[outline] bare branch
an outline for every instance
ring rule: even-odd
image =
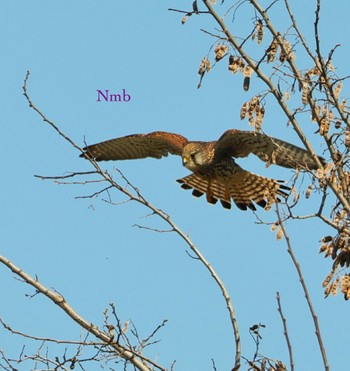
[[[281,304],[280,295],[278,291],[276,295],[276,296],[278,307],[278,311],[280,315],[283,325],[283,331],[286,341],[289,355],[290,365],[290,370],[293,371],[294,369],[294,361],[293,356],[292,347],[289,336],[287,326],[287,321],[283,313]]]
[[[279,223],[282,231],[283,231],[283,235],[287,245],[287,250],[297,271],[298,277],[302,287],[314,324],[315,329],[315,333],[317,338],[324,365],[326,371],[329,371],[329,366],[326,353],[326,350],[324,346],[318,321],[318,318],[314,309],[311,298],[300,266],[295,256],[289,237],[287,233],[283,222],[281,218],[279,208],[277,203],[276,205],[276,211]]]
[[[150,371],[151,369],[144,361],[144,357],[130,349],[128,349],[114,341],[113,337],[101,330],[95,325],[87,321],[76,312],[69,304],[64,297],[47,288],[37,280],[30,276],[3,256],[0,256],[0,262],[21,278],[28,284],[35,288],[39,292],[45,296],[62,309],[71,319],[97,338],[101,340],[105,344],[116,352],[116,355],[123,358],[128,361],[141,371]],[[152,362],[152,365],[156,367],[157,369],[165,371],[166,369]]]

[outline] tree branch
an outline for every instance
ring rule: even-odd
[[[24,280],[28,284],[35,288],[39,292],[49,299],[59,307],[76,323],[100,340],[107,346],[115,351],[116,355],[123,358],[135,366],[139,371],[151,371],[151,369],[144,361],[144,357],[141,355],[115,342],[113,336],[110,335],[101,330],[95,325],[92,323],[87,321],[74,310],[65,299],[63,296],[47,288],[36,279],[34,279],[6,258],[4,256],[0,256],[0,262],[8,268],[15,274]],[[152,361],[152,365],[158,369],[164,371],[166,371],[166,369],[158,365]]]
[[[326,371],[329,371],[329,366],[326,353],[326,350],[324,346],[318,321],[318,318],[314,309],[311,298],[299,263],[298,262],[294,253],[291,243],[280,214],[278,205],[276,205],[276,211],[278,219],[279,224],[283,233],[287,246],[287,250],[297,271],[298,276],[309,308],[310,313],[311,313],[314,324],[316,337],[318,341],[320,350],[322,357],[324,365]]]

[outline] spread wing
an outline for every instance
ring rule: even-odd
[[[168,156],[168,154],[181,155],[184,146],[188,143],[188,139],[178,134],[166,132],[157,131],[147,134],[136,134],[118,138],[117,138],[88,146],[82,149],[86,152],[79,157],[92,158],[98,161],[118,160],[139,159],[149,157],[151,157],[159,159],[164,156]]]
[[[252,153],[259,157],[263,161],[269,164],[275,164],[283,167],[292,168],[298,168],[317,169],[318,167],[317,163],[311,154],[306,150],[284,141],[265,135],[265,134],[232,129],[225,132],[215,144],[215,151],[218,156],[231,156],[236,158],[245,157]],[[322,157],[318,157],[322,164],[325,164],[325,160]]]

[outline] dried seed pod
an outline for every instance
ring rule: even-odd
[[[333,271],[329,273],[325,279],[322,284],[323,287],[325,287],[329,284],[331,280],[334,275],[334,272]]]
[[[308,103],[308,99],[310,91],[309,88],[309,84],[306,82],[302,82],[302,104],[306,105]]]
[[[248,91],[249,90],[250,82],[250,78],[253,72],[253,70],[251,66],[249,65],[247,65],[244,70],[244,76],[245,76],[243,84],[244,91]]]
[[[250,126],[255,127],[255,118],[252,116],[250,116],[248,121]]]
[[[320,248],[319,253],[323,253],[324,252],[328,249],[328,245],[326,244],[322,244]]]
[[[327,116],[328,112],[328,108],[326,104],[324,104],[322,110],[322,114],[323,116]]]
[[[201,61],[199,68],[198,73],[200,76],[204,75],[206,69],[205,68],[204,57]]]
[[[341,126],[341,121],[339,120],[337,120],[334,125],[335,127],[335,129],[339,129]]]
[[[243,83],[243,87],[244,91],[248,91],[249,90],[250,82],[250,77],[247,77],[247,75],[244,79]]]
[[[281,48],[279,59],[282,63],[285,62],[288,57],[290,58],[292,54],[292,47],[289,41],[285,39],[283,41],[283,48]]]
[[[253,68],[249,65],[247,65],[244,70],[244,76],[247,77],[251,77],[251,76],[253,73]]]
[[[311,111],[311,119],[313,122],[317,121],[321,111],[321,107],[319,105],[315,104],[314,108],[315,109]]]
[[[128,330],[130,321],[126,321],[124,324],[124,326],[121,331],[123,332],[121,333],[126,333]]]
[[[262,106],[257,106],[256,109],[256,119],[255,128],[256,130],[260,130],[262,125],[263,120],[265,112],[265,108]]]
[[[193,13],[187,13],[182,19],[181,21],[182,25],[186,23],[188,19],[192,14]]]
[[[229,60],[229,62],[228,69],[235,74],[238,71],[240,63],[240,58],[236,58],[232,55],[230,55]]]
[[[334,95],[337,100],[338,98],[343,86],[343,83],[342,82],[338,82],[340,83],[335,87],[334,91]]]
[[[331,294],[334,296],[336,296],[338,292],[339,282],[339,277],[337,277],[337,279],[332,283],[331,288]]]
[[[349,286],[347,291],[345,295],[344,293],[344,298],[345,300],[349,300],[350,296],[350,286]]]
[[[256,131],[260,131],[261,127],[262,127],[263,117],[259,114],[257,114],[256,117],[255,125],[255,129]]]
[[[345,274],[345,275],[341,277],[341,292],[345,294],[346,293],[347,293],[350,287],[350,276],[347,274]]]
[[[267,61],[270,62],[274,61],[275,58],[279,47],[279,43],[277,38],[273,39],[267,51]]]
[[[291,193],[293,196],[293,202],[296,202],[299,198],[299,194],[298,194],[296,189],[293,185],[291,189]]]
[[[263,118],[265,114],[265,110],[264,106],[260,106],[259,114],[260,114]]]
[[[329,60],[326,66],[329,70],[334,72],[335,70],[335,69],[330,60]]]
[[[197,0],[195,0],[195,2],[194,0],[192,4],[193,12],[197,14],[198,13],[198,9]]]
[[[228,50],[228,46],[223,44],[218,44],[215,48],[215,58],[216,62],[217,62],[223,58],[225,54]]]
[[[242,106],[240,112],[240,119],[243,120],[246,116],[248,109],[249,105],[248,102],[245,102]]]
[[[209,73],[211,69],[211,64],[208,58],[205,58],[205,62],[204,60],[206,72]]]
[[[305,194],[306,199],[308,199],[311,195],[312,191],[314,187],[314,185],[312,182],[308,187]]]
[[[248,113],[247,111],[248,118],[252,117],[254,113],[255,115],[256,111],[256,104],[254,102],[250,101],[249,104]]]
[[[243,59],[241,58],[239,58],[239,68],[241,73],[244,73],[245,65],[245,63]]]
[[[334,249],[333,250],[333,245],[327,245],[327,246],[326,250],[325,255],[324,257],[326,258],[333,255]]]
[[[244,103],[241,108],[240,115],[241,119],[248,118],[249,124],[255,128],[255,130],[260,130],[264,116],[265,112],[265,108],[264,107],[260,105],[260,101],[258,96],[254,96],[251,100]]]
[[[331,236],[324,236],[320,241],[320,242],[327,243],[333,241],[333,237]]]
[[[325,289],[324,293],[324,297],[327,298],[329,295],[331,291],[332,285],[331,283],[330,285],[328,285]]]
[[[279,228],[276,235],[276,238],[278,241],[282,239],[284,235],[282,228]]]
[[[309,69],[306,73],[306,74],[308,77],[311,76],[318,76],[320,75],[320,71],[318,67],[316,66],[312,67],[314,68]]]
[[[198,72],[199,75],[202,76],[206,73],[204,72],[209,72],[211,67],[209,59],[206,57],[204,57],[201,61]]]
[[[341,251],[336,258],[336,262],[340,264],[341,267],[349,267],[350,263],[350,259],[349,252],[347,251]]]
[[[346,99],[343,99],[341,104],[340,107],[341,111],[343,112],[345,110],[347,101]]]
[[[327,117],[323,117],[320,122],[320,126],[319,131],[321,136],[327,135],[329,130],[330,124],[330,122]]]
[[[290,98],[290,94],[289,90],[286,90],[284,94],[285,99],[288,101]]]
[[[346,234],[342,232],[341,232],[338,237],[336,241],[335,242],[335,247],[338,249],[342,249],[344,247],[346,238]]]
[[[271,231],[275,231],[280,224],[278,221],[274,223],[271,227]]]
[[[257,22],[256,26],[257,42],[259,44],[261,44],[262,41],[264,36],[264,32],[262,20],[259,19]]]
[[[346,130],[345,135],[345,145],[349,150],[350,148],[350,131],[348,130]]]

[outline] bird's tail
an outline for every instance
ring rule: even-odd
[[[290,188],[284,185],[279,181],[267,178],[245,171],[244,175],[238,179],[234,179],[225,183],[216,179],[212,179],[202,175],[193,173],[183,178],[177,180],[183,189],[193,189],[192,194],[196,197],[200,197],[206,193],[206,198],[209,203],[214,204],[219,200],[224,208],[231,209],[231,198],[240,210],[248,210],[246,209],[256,210],[253,202],[267,210],[276,202],[280,202],[278,195],[286,198],[289,194],[282,190],[290,190]]]

